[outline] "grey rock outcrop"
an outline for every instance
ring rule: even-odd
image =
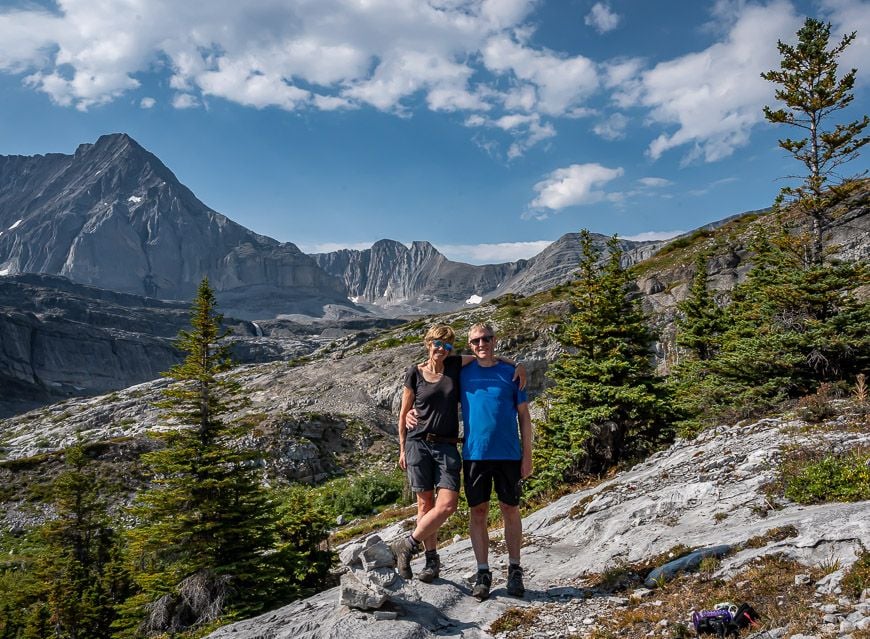
[[[63,277],[33,274],[0,277],[0,417],[72,396],[87,396],[126,388],[158,377],[183,357],[173,342],[180,329],[189,327],[190,310],[188,303],[165,301],[78,284]],[[229,338],[234,358],[241,363],[283,360],[306,355],[348,331],[360,334],[372,328],[373,322],[369,320],[302,325],[284,320],[267,321],[259,324],[226,318],[225,325],[234,334]]]
[[[870,445],[870,434],[833,425],[809,431],[804,423],[777,418],[713,429],[694,441],[678,441],[671,448],[597,486],[562,498],[524,519],[523,563],[526,575],[526,602],[505,596],[504,557],[496,550],[489,559],[494,568],[493,596],[483,603],[471,598],[466,576],[473,571],[474,559],[467,539],[441,549],[442,577],[434,583],[404,582],[392,590],[387,604],[399,612],[397,621],[377,621],[372,613],[354,612],[337,604],[337,588],[254,619],[227,626],[211,634],[211,639],[269,639],[283,637],[306,639],[349,636],[370,639],[383,637],[422,638],[453,634],[469,639],[490,638],[489,624],[511,607],[544,605],[548,614],[537,617],[535,632],[554,637],[570,628],[594,631],[598,620],[630,604],[627,597],[594,596],[585,578],[623,562],[635,562],[677,546],[710,547],[724,543],[741,549],[723,558],[714,578],[739,580],[741,571],[763,555],[779,554],[809,565],[836,561],[845,569],[870,542],[870,521],[867,502],[803,506],[785,501],[770,510],[764,485],[774,477],[783,448],[796,445],[844,450]],[[842,622],[867,624],[868,611],[862,603],[846,599],[830,613],[818,608],[819,625],[828,613],[831,627]],[[749,539],[764,539],[768,531],[791,526],[795,534],[746,545]],[[399,534],[403,527],[399,523],[379,533],[385,537]],[[498,549],[502,531],[490,531],[491,547]],[[716,525],[715,513],[727,513],[727,520]],[[650,598],[655,591],[635,592],[636,598]],[[418,571],[422,560],[415,560],[411,566]],[[816,588],[835,588],[821,581]]]
[[[202,277],[208,276],[226,312],[241,318],[273,317],[286,312],[321,316],[325,304],[349,305],[342,284],[319,269],[314,261],[290,243],[281,243],[248,230],[200,202],[159,159],[123,133],[101,136],[94,144],[81,144],[73,155],[0,156],[0,274],[39,273],[62,275],[75,281],[107,289],[167,299],[191,300]]]

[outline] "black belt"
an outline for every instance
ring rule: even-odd
[[[432,443],[455,444],[453,445],[463,443],[463,438],[459,437],[445,437],[437,435],[431,433],[427,433],[423,439],[427,442]]]

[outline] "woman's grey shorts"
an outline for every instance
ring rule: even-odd
[[[417,492],[431,491],[437,487],[444,488],[458,492],[460,488],[461,459],[460,454],[455,444],[440,443],[432,443],[417,439],[407,438],[405,444],[405,459],[407,466],[407,475],[412,491]]]

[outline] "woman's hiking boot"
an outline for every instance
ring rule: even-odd
[[[489,597],[492,580],[492,575],[490,570],[478,570],[475,583],[472,589],[472,596],[482,601]]]
[[[440,575],[440,559],[437,553],[432,553],[426,552],[425,565],[418,575],[419,580],[425,583],[430,583]]]
[[[410,537],[401,537],[390,541],[389,547],[396,559],[397,570],[399,575],[405,579],[411,579],[413,575],[410,566],[411,559],[414,553],[418,550],[419,546],[413,544]]]
[[[525,592],[525,588],[523,582],[523,570],[521,566],[517,564],[510,564],[508,570],[507,591],[510,596],[523,597]]]

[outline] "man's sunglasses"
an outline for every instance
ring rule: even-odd
[[[470,339],[469,342],[475,346],[481,345],[479,344],[482,342],[487,344],[493,341],[493,335],[488,335]]]
[[[453,348],[453,344],[436,339],[431,342],[432,346],[436,348],[442,348],[446,351],[450,352]]]

